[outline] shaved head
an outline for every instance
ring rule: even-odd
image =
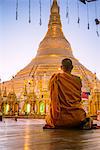
[[[66,58],[62,60],[62,66],[61,66],[63,70],[68,71],[70,71],[70,73],[73,68],[73,65],[71,59],[67,58]]]

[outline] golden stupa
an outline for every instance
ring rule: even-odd
[[[23,95],[25,96],[30,93],[32,99],[35,99],[35,101],[49,103],[48,101],[50,100],[49,96],[48,87],[49,80],[52,74],[60,71],[60,67],[62,59],[66,58],[66,57],[71,59],[73,63],[74,67],[72,73],[81,77],[83,86],[82,89],[83,92],[90,92],[90,91],[93,87],[94,77],[95,79],[94,74],[81,64],[73,55],[73,54],[70,43],[68,41],[65,37],[62,30],[62,26],[60,18],[60,10],[56,0],[53,0],[53,4],[52,2],[50,17],[48,26],[48,30],[44,38],[41,42],[37,51],[37,54],[35,58],[33,58],[31,62],[24,68],[18,72],[12,80],[5,82],[6,89],[7,93],[12,92],[16,93],[17,98],[23,100]],[[33,93],[33,98],[32,96]],[[39,109],[38,112],[39,114]]]

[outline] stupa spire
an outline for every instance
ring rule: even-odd
[[[37,61],[39,56],[39,63],[40,61],[40,56],[42,60],[43,59],[47,57],[48,58],[48,62],[50,61],[49,59],[54,58],[53,56],[55,55],[57,57],[61,56],[66,57],[64,56],[69,57],[73,57],[72,50],[70,44],[65,37],[62,30],[62,26],[60,18],[60,8],[57,2],[57,0],[53,0],[53,1],[50,11],[50,17],[48,25],[48,30],[44,38],[41,42],[38,49],[36,57]],[[48,57],[49,55],[49,58]]]
[[[59,37],[59,36],[62,37],[63,35],[61,22],[60,17],[60,13],[59,15],[60,9],[58,5],[57,0],[53,0],[53,1],[50,12],[50,17],[48,27],[48,31],[46,36]]]

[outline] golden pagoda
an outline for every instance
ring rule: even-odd
[[[19,103],[19,113],[21,113],[26,114],[27,112],[30,114],[44,114],[48,112],[50,99],[49,96],[49,89],[48,91],[49,80],[53,73],[56,73],[60,71],[60,67],[62,59],[66,58],[66,57],[71,59],[73,63],[74,67],[72,73],[81,77],[83,86],[82,87],[82,91],[86,92],[90,92],[93,87],[93,84],[94,74],[81,64],[73,55],[72,49],[70,44],[63,34],[61,21],[60,16],[60,9],[58,5],[57,0],[53,0],[52,7],[51,5],[50,17],[48,25],[48,30],[43,40],[40,42],[36,57],[32,59],[32,61],[24,68],[18,72],[12,80],[5,82],[6,90],[7,88],[7,93],[11,92],[12,88],[12,84],[13,85],[14,93],[15,91],[18,100],[21,105]]]

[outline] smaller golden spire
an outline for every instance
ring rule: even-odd
[[[6,86],[3,93],[3,97],[7,97],[7,95]]]
[[[27,88],[25,83],[24,91],[23,95],[26,96],[27,96]]]

